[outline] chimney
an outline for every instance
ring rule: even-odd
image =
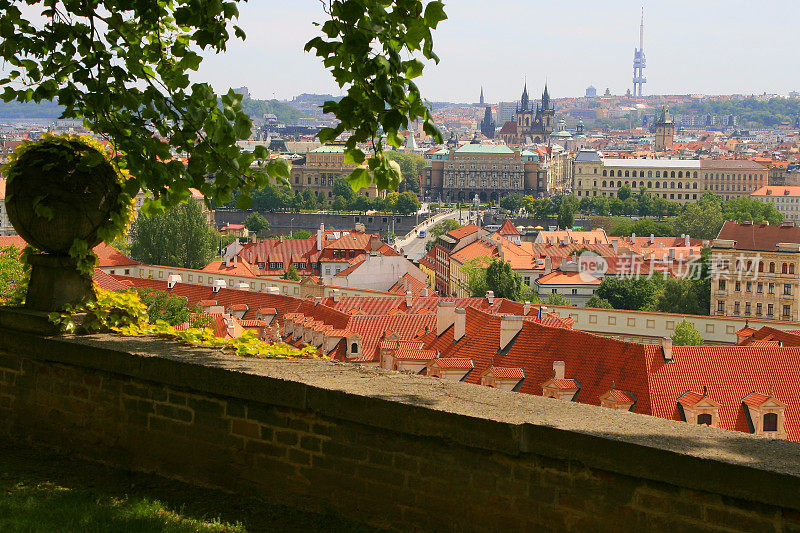
[[[436,322],[437,332],[437,336],[441,335],[446,329],[453,325],[455,318],[455,302],[440,302],[438,305]]]
[[[454,310],[454,341],[458,341],[465,335],[466,321],[466,312],[464,308],[458,308]]]
[[[283,244],[282,243],[284,242],[284,237],[282,234],[279,238],[279,243]]]
[[[321,251],[322,249],[322,238],[324,230],[324,224],[321,224],[319,229],[317,230],[316,239],[316,243],[317,251]]]
[[[490,290],[491,291],[487,291],[486,296],[487,301],[490,306],[493,305],[494,301],[494,292]]]
[[[340,290],[338,289],[333,289],[331,293],[332,298],[334,303],[338,303],[340,300]]]
[[[221,288],[225,288],[226,287],[226,283],[223,279],[218,279],[213,281],[212,288],[212,292],[215,294],[219,292]]]
[[[618,249],[619,243],[618,239],[612,239],[612,241],[611,242],[614,253],[616,254],[618,253]]]
[[[631,240],[632,244],[635,244],[636,242],[636,235],[637,234],[633,233],[631,235]]]
[[[430,296],[429,295],[429,291],[428,288],[423,288],[421,292],[421,296],[426,297]]]
[[[267,294],[271,294],[276,295],[280,294],[280,289],[276,286],[270,286],[272,287],[268,287],[265,291]]]
[[[565,361],[553,361],[553,379],[565,379]]]
[[[673,363],[674,361],[672,351],[673,342],[671,338],[661,338],[661,345],[663,353],[664,361],[667,363]]]
[[[524,302],[523,311],[523,315],[528,315],[531,309],[531,303],[530,301],[526,301]]]
[[[318,296],[314,298],[314,304],[315,306],[321,303],[322,303],[323,298],[320,296]]]
[[[654,234],[651,233],[650,236],[649,241],[650,245],[653,245],[655,241],[654,238]]]
[[[688,234],[685,235],[684,245],[685,247],[689,247],[690,245],[690,235]]]
[[[231,317],[224,318],[225,322],[227,335],[232,338],[236,338],[236,324],[235,320]]]
[[[412,306],[413,302],[413,293],[410,289],[405,292],[406,305],[409,309]]]
[[[522,328],[523,324],[523,317],[512,315],[504,315],[500,317],[500,341],[499,350],[503,350],[506,349],[510,342],[519,332]]]

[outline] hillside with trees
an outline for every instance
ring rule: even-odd
[[[676,106],[672,110],[673,114],[699,114],[722,115],[733,115],[738,117],[740,127],[749,127],[758,128],[775,126],[783,122],[793,123],[800,114],[800,98],[772,98],[766,101],[751,97],[740,99],[722,99],[704,100]]]

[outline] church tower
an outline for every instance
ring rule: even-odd
[[[496,125],[492,115],[492,109],[490,106],[486,106],[483,120],[481,123],[480,128],[481,132],[485,137],[490,139],[494,138],[495,130]]]
[[[484,106],[485,105],[483,88],[482,86],[481,88],[479,100],[479,104],[480,106]]]
[[[672,147],[674,142],[675,125],[668,107],[664,107],[661,112],[659,119],[655,124],[655,151],[663,151]]]

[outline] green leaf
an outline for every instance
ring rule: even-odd
[[[396,147],[394,148],[399,148],[406,139],[395,130],[387,132],[387,141],[390,145]]]
[[[435,30],[440,21],[448,19],[444,11],[444,4],[440,1],[430,1],[426,7],[424,16],[425,24]]]
[[[422,75],[424,65],[419,59],[414,59],[409,61],[405,62],[406,70],[405,74],[408,79],[412,79]]]
[[[270,176],[275,177],[280,177],[288,179],[290,175],[290,166],[288,161],[283,158],[279,157],[271,159],[267,166],[267,172]]]
[[[369,186],[372,180],[369,171],[362,167],[358,167],[348,176],[345,178],[355,192],[356,191]]]

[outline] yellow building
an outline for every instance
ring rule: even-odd
[[[355,165],[345,164],[344,159],[344,145],[324,145],[307,153],[304,159],[293,162],[289,181],[294,191],[302,192],[307,187],[316,194],[321,191],[329,200],[333,200],[333,184],[337,179],[347,177],[353,170]],[[372,183],[369,187],[361,189],[357,193],[373,199],[377,197],[379,193],[376,185]]]
[[[779,225],[749,222],[739,223],[727,221],[712,245],[712,261],[711,314],[719,316],[748,317],[797,321],[800,317],[799,311],[800,281],[800,228],[790,222]]]

